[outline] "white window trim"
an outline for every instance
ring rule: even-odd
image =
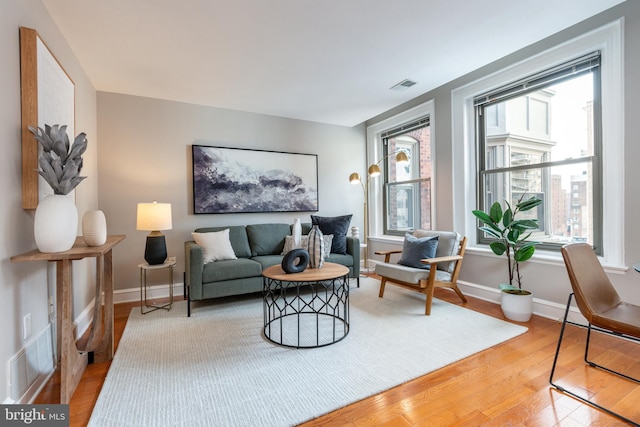
[[[471,212],[476,206],[476,152],[473,97],[505,84],[562,63],[569,59],[597,50],[601,50],[601,65],[603,164],[603,264],[614,267],[624,267],[624,160],[623,79],[624,75],[623,56],[623,20],[622,18],[504,69],[452,91],[453,184],[454,222],[455,229],[469,237],[469,248],[472,252],[490,250],[477,244],[476,222]],[[540,250],[539,259],[561,258],[560,253],[544,253]]]
[[[382,157],[384,152],[383,148],[381,134],[387,130],[428,115],[430,117],[431,153],[431,159],[435,159],[434,126],[434,100],[430,100],[426,102],[373,125],[367,127],[367,166],[378,162]],[[368,203],[370,236],[382,236],[384,232],[383,223],[384,210],[382,193],[383,189],[382,184],[382,177],[371,179],[369,191],[369,199]],[[432,165],[432,175],[431,188],[432,194],[431,201],[435,200],[435,192],[434,179],[437,166],[434,162]],[[432,212],[431,224],[434,224],[433,209]]]

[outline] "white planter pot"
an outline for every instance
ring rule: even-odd
[[[83,239],[88,246],[99,246],[104,244],[107,239],[107,234],[106,219],[104,213],[98,209],[93,211],[87,211],[83,216],[82,225]]]
[[[507,319],[520,322],[526,322],[530,320],[533,310],[533,296],[530,292],[526,295],[522,295],[514,294],[503,291],[501,291],[501,306],[503,313]]]
[[[36,245],[40,252],[47,253],[62,252],[72,248],[76,239],[78,224],[78,214],[72,195],[61,195],[51,194],[40,201],[35,211],[34,226],[34,234]]]

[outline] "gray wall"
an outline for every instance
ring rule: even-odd
[[[19,350],[31,342],[48,325],[48,289],[55,289],[55,267],[42,262],[36,262],[15,264],[10,262],[10,257],[35,249],[33,234],[33,211],[24,211],[21,207],[21,120],[19,26],[24,26],[36,29],[41,37],[75,83],[76,130],[86,132],[90,144],[85,155],[83,174],[89,177],[76,190],[76,203],[80,219],[85,211],[98,208],[97,156],[96,92],[69,47],[40,1],[36,0],[0,0],[0,55],[2,62],[0,69],[0,133],[4,154],[0,157],[0,190],[2,197],[0,208],[0,219],[2,226],[2,237],[0,245],[0,300],[2,304],[0,315],[0,400],[5,402],[8,396],[8,362]],[[95,262],[83,261],[74,263],[74,312],[76,316],[89,305],[94,293]],[[32,335],[25,340],[22,335],[23,317],[31,313],[32,323]]]
[[[435,145],[435,174],[436,198],[433,203],[435,210],[435,224],[438,229],[453,229],[453,211],[453,163],[451,143],[452,139],[452,90],[481,78],[624,16],[624,131],[626,138],[624,149],[624,167],[625,175],[624,204],[619,208],[624,209],[625,235],[624,249],[626,265],[630,266],[640,260],[640,228],[635,223],[640,206],[637,189],[633,183],[640,182],[640,170],[637,166],[640,150],[638,139],[640,132],[640,106],[637,101],[640,97],[640,81],[637,76],[640,69],[640,50],[637,45],[640,38],[640,2],[628,1],[603,13],[429,92],[400,107],[367,121],[365,125],[370,126],[407,109],[431,99],[435,102],[435,123],[433,137]],[[497,284],[506,281],[506,260],[471,248],[465,257],[460,280],[470,285],[463,288],[465,292],[492,299],[497,298]],[[534,292],[534,297],[565,305],[570,287],[564,265],[559,255],[554,259],[543,259],[539,257],[523,266],[527,287]],[[609,269],[609,276],[621,295],[640,305],[640,275],[631,268],[626,271]],[[377,250],[387,249],[397,246],[389,242],[373,242],[370,254]]]
[[[191,144],[318,154],[319,215],[333,215],[354,214],[352,225],[362,226],[362,191],[348,183],[348,177],[355,167],[365,167],[365,139],[363,125],[351,128],[188,104],[112,93],[98,92],[98,130],[101,140],[99,155],[100,185],[100,208],[105,213],[109,234],[127,234],[126,240],[113,251],[116,276],[116,290],[135,289],[139,286],[138,264],[143,261],[146,232],[135,230],[137,202],[168,202],[172,204],[173,229],[165,232],[169,256],[177,256],[176,282],[181,282],[184,269],[184,242],[191,239],[190,234],[196,227],[276,222],[292,223],[297,216],[304,222],[310,222],[309,212],[296,213],[220,214],[194,215],[192,206]]]

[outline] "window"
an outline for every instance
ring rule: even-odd
[[[593,52],[491,91],[474,98],[478,161],[478,206],[485,211],[493,202],[507,200],[513,206],[522,197],[536,196],[544,201],[538,210],[528,214],[538,218],[540,227],[534,233],[534,238],[542,243],[541,248],[559,249],[561,245],[574,241],[585,241],[593,245],[597,253],[602,255],[602,186],[600,74],[600,52]],[[485,237],[479,234],[479,241],[483,242]]]
[[[384,233],[402,235],[406,232],[410,232],[416,229],[431,229],[431,179],[432,173],[429,117],[427,116],[395,128],[382,132],[383,154],[385,161],[385,174],[383,199],[385,208],[384,223]],[[409,157],[409,164],[396,165],[396,154],[401,151]]]

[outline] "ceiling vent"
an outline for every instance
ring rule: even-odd
[[[408,79],[406,79],[391,87],[390,89],[396,91],[403,91],[411,87],[416,84],[416,82]]]

